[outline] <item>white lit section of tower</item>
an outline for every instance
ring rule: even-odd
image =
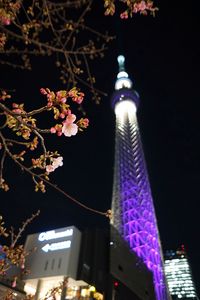
[[[165,281],[162,253],[153,202],[145,162],[140,136],[136,113],[139,102],[139,96],[137,92],[132,89],[132,83],[124,67],[125,58],[121,55],[118,57],[119,71],[115,85],[115,91],[111,100],[115,112],[116,118],[115,153],[114,175],[113,188],[112,205],[113,217],[112,224],[118,231],[124,239],[128,242],[129,246],[143,261],[146,265],[148,269],[152,271],[154,280],[154,286],[157,300],[164,300],[169,299]]]

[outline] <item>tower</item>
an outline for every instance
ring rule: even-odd
[[[152,271],[154,280],[154,287],[157,300],[168,300],[168,295],[165,280],[163,265],[162,253],[153,202],[145,162],[140,136],[136,113],[139,103],[139,96],[137,92],[132,89],[132,82],[125,70],[124,63],[125,59],[121,54],[118,58],[119,67],[119,71],[115,85],[115,91],[111,99],[113,108],[115,112],[116,118],[115,149],[114,177],[113,184],[112,206],[113,216],[112,224],[117,230],[129,245],[130,249],[136,253],[144,262],[148,269]]]
[[[188,299],[186,300],[192,299],[197,300],[198,298],[196,293],[194,284],[192,278],[191,270],[185,250],[183,245],[182,244],[181,248],[175,251],[170,250],[166,251],[165,258],[165,273],[169,288],[169,291],[172,297],[172,299],[179,299],[183,300]]]

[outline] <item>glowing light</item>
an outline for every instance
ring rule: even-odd
[[[95,292],[96,290],[97,289],[93,286],[90,286],[89,289],[90,292]]]
[[[117,76],[118,80],[120,78],[128,78],[128,73],[124,71],[120,71]]]
[[[88,293],[88,290],[86,289],[82,289],[81,291],[81,295],[82,297],[86,297]]]
[[[36,292],[36,288],[35,288],[31,285],[28,283],[26,283],[24,287],[24,291],[28,294],[30,295],[34,295]]]
[[[125,57],[123,55],[119,55],[117,58],[117,59],[119,66],[123,66],[125,61]]]
[[[115,281],[114,283],[114,287],[118,287],[119,286],[119,282]]]
[[[49,231],[45,232],[39,234],[38,240],[41,241],[49,240],[54,239],[56,239],[64,237],[72,236],[73,234],[73,229],[67,229],[67,230],[59,232],[57,232],[54,230]]]
[[[123,77],[118,79],[117,80],[115,84],[115,90],[119,90],[124,88],[131,89],[132,85],[132,81],[128,78]],[[121,73],[120,71],[119,75]]]
[[[129,100],[122,100],[122,101],[117,103],[115,107],[115,114],[120,117],[124,117],[124,115],[128,113],[135,114],[136,112],[136,106],[133,101]]]
[[[44,252],[53,251],[65,249],[70,248],[71,244],[71,241],[69,240],[67,241],[59,242],[57,243],[47,244],[43,247],[42,248],[42,249]]]
[[[188,298],[192,297],[196,298],[196,294],[193,282],[189,265],[185,255],[184,249],[182,247],[182,252],[178,251],[174,252],[175,253],[169,252],[170,254],[171,259],[169,259],[169,258],[165,260],[165,272],[169,288],[170,293],[171,295],[175,295],[179,298]]]

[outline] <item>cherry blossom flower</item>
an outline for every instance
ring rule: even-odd
[[[47,165],[46,167],[46,171],[49,173],[53,172],[55,170],[53,166],[51,165]]]
[[[73,114],[69,114],[66,119],[65,123],[67,124],[71,124],[72,123],[76,120],[76,116]]]
[[[46,167],[46,171],[49,173],[54,172],[56,168],[60,167],[58,166],[63,166],[63,157],[59,156],[60,157],[54,158],[52,160],[52,164],[47,165]]]
[[[83,124],[82,122],[84,128],[88,127],[89,125],[89,119],[88,118],[84,118],[83,120]]]
[[[43,88],[40,88],[40,90],[41,94],[46,95],[47,95],[47,91]]]
[[[65,118],[65,114],[64,113],[60,113],[59,117],[63,119]]]
[[[66,103],[67,100],[66,95],[67,94],[66,91],[58,91],[56,94],[57,100],[62,103]]]
[[[81,104],[84,98],[84,93],[78,91],[78,90],[74,88],[72,89],[68,92],[68,96],[72,98],[72,101],[77,102],[75,103]]]
[[[70,137],[76,135],[78,131],[78,127],[77,125],[73,123],[69,124],[64,123],[63,127],[62,128],[62,132],[66,137]]]
[[[82,128],[87,128],[89,125],[89,119],[85,118],[81,118],[77,123],[77,125],[81,131]]]
[[[58,168],[59,166],[63,166],[63,157],[59,156],[61,157],[54,158],[53,161],[52,165],[54,168]]]
[[[17,277],[14,277],[14,279],[12,283],[12,286],[13,288],[16,287]]]
[[[56,133],[56,131],[55,127],[51,127],[50,132],[53,133],[51,134]]]
[[[11,24],[11,20],[9,15],[5,14],[5,15],[0,16],[0,23],[3,25],[7,26]]]
[[[124,12],[120,14],[120,18],[123,19],[128,19],[128,13],[129,12],[125,11]]]
[[[68,137],[76,135],[78,131],[78,126],[73,122],[76,120],[76,116],[73,114],[71,114],[67,116],[65,121],[63,122],[62,133],[66,136]]]

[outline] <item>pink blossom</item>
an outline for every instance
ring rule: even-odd
[[[73,114],[69,114],[66,118],[66,119],[65,123],[69,124],[73,123],[76,119],[76,116]]]
[[[61,157],[54,158],[52,165],[54,168],[55,169],[59,167],[59,166],[63,166],[63,157],[59,156]]]
[[[62,131],[58,131],[57,134],[57,136],[62,136]]]
[[[66,95],[66,91],[58,91],[56,94],[57,98],[59,102],[64,103],[67,101]]]
[[[13,283],[12,281],[12,286],[13,288],[17,286],[16,285],[17,278],[15,276]]]
[[[66,103],[67,100],[66,95],[66,91],[59,91],[56,93],[57,99],[58,101],[62,103]]]
[[[2,25],[6,25],[6,26],[11,24],[11,20],[10,17],[6,16],[1,16],[0,21]]]
[[[64,135],[68,137],[76,135],[78,131],[78,126],[76,124],[72,123],[70,124],[64,123],[63,128],[62,126],[62,131]]]
[[[140,11],[144,11],[146,9],[146,5],[145,1],[140,1],[142,2],[138,3],[138,8]]]
[[[65,136],[69,137],[77,134],[78,130],[78,126],[75,124],[74,123],[75,119],[76,121],[76,116],[73,114],[69,114],[66,118],[66,119],[63,123],[62,132]]]
[[[127,19],[128,18],[128,14],[127,11],[124,11],[124,12],[120,14],[120,18],[123,19]]]
[[[83,100],[84,96],[84,93],[80,92],[79,93],[76,89],[72,89],[68,92],[68,96],[72,98],[72,101],[77,102],[75,103],[81,104]]]
[[[15,109],[12,110],[12,111],[17,114],[21,114],[22,110],[19,108]]]
[[[47,105],[47,107],[50,107],[54,104],[52,102],[48,102]]]
[[[62,97],[62,95],[61,91],[58,91],[56,94],[56,96],[59,97],[57,98]]]
[[[66,115],[70,115],[71,114],[71,110],[70,109],[67,109],[63,110],[63,113]]]
[[[46,167],[46,171],[49,173],[54,172],[56,168],[60,167],[58,166],[63,166],[63,157],[59,156],[60,157],[54,158],[52,160],[52,164],[47,165]]]
[[[82,123],[84,127],[85,128],[89,126],[89,119],[85,118],[85,120],[84,118]]]
[[[56,133],[56,129],[53,127],[51,127],[50,131],[52,134]]]
[[[64,113],[60,113],[59,117],[63,119],[65,118],[65,114]]]
[[[51,165],[47,165],[46,167],[46,171],[49,173],[53,172],[55,170],[53,166]]]
[[[77,97],[73,97],[72,100],[77,103],[80,104],[81,104],[83,100],[83,96],[85,95],[83,93],[79,93],[81,94],[83,94]]]
[[[41,94],[46,95],[47,95],[47,91],[43,88],[40,89]]]

